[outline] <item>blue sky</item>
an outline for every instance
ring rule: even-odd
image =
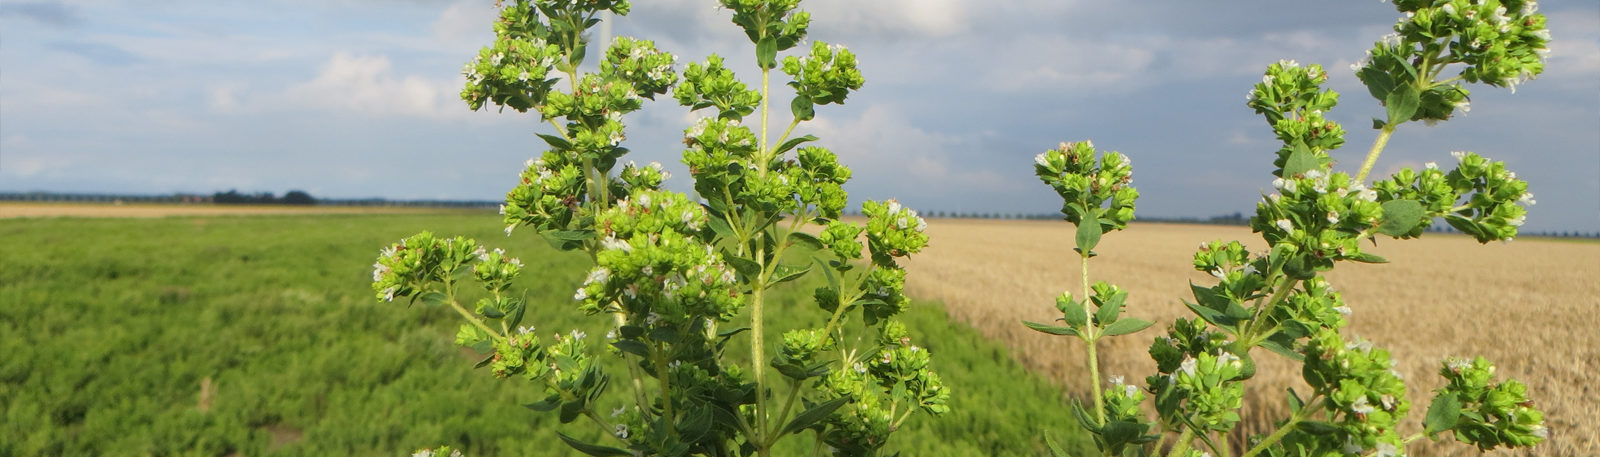
[[[144,193],[305,190],[318,197],[497,199],[511,186],[524,160],[540,152],[538,119],[523,115],[468,111],[458,98],[461,65],[491,38],[492,2],[406,0],[152,1],[0,1],[0,191],[117,192]],[[1244,95],[1267,65],[1281,58],[1325,65],[1344,99],[1331,116],[1350,131],[1337,168],[1352,172],[1376,133],[1366,127],[1381,111],[1347,68],[1391,26],[1398,13],[1379,1],[1292,2],[1248,0],[1226,2],[1037,0],[808,0],[802,7],[814,13],[811,39],[846,45],[859,54],[867,85],[843,107],[828,106],[800,130],[817,135],[857,172],[849,188],[856,199],[896,198],[922,210],[1042,213],[1058,208],[1055,195],[1032,176],[1032,156],[1061,142],[1086,139],[1132,156],[1143,215],[1203,217],[1249,211],[1270,182],[1270,157],[1277,147],[1267,126],[1244,105]],[[1407,124],[1394,137],[1377,171],[1451,160],[1450,150],[1471,150],[1502,161],[1530,181],[1539,203],[1529,211],[1528,229],[1600,231],[1600,3],[1583,1],[1544,3],[1554,40],[1546,74],[1513,93],[1475,86],[1471,113],[1435,127]],[[711,0],[637,1],[632,15],[617,20],[616,34],[650,38],[688,63],[713,52],[745,62],[754,51]],[[633,161],[660,161],[676,172],[671,187],[690,189],[678,160],[681,130],[698,117],[671,103],[660,103],[628,118]]]

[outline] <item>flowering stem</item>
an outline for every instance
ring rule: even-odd
[[[1191,447],[1191,442],[1194,436],[1194,430],[1190,427],[1184,427],[1183,431],[1175,441],[1172,448],[1168,454],[1168,457],[1183,457],[1187,455]]]
[[[1286,422],[1271,434],[1264,438],[1240,457],[1255,457],[1285,437],[1288,433],[1294,429],[1297,424],[1310,416],[1313,412],[1322,408],[1323,400],[1320,399],[1314,402],[1306,404]]]
[[[791,388],[782,408],[777,416],[774,416],[778,419],[773,425],[773,429],[769,431],[767,436],[772,441],[765,443],[765,447],[769,447],[775,444],[775,443],[780,436],[778,428],[788,420],[788,415],[795,402],[802,387],[802,385],[798,382],[791,380],[789,384]]]
[[[598,414],[594,412],[591,408],[583,411],[584,416],[588,418],[602,428],[602,433],[616,440],[625,445],[631,444],[625,439],[617,435],[615,426],[600,418]]]
[[[1263,303],[1259,303],[1251,320],[1247,322],[1241,336],[1241,341],[1245,343],[1246,350],[1254,346],[1266,337],[1271,335],[1271,331],[1263,332],[1258,331],[1258,325],[1264,313],[1273,308],[1289,294],[1299,281],[1295,279],[1285,277],[1286,282],[1279,286],[1269,298]],[[1270,330],[1274,330],[1278,327],[1274,327]]]
[[[448,301],[452,308],[477,327],[483,330],[493,336],[501,339],[505,338],[504,334],[497,332],[488,326],[473,313],[470,312],[460,305],[452,293],[449,297]]]
[[[1378,157],[1386,145],[1394,131],[1397,124],[1386,124],[1380,131],[1372,147],[1366,157],[1355,179],[1359,183],[1365,183],[1366,178],[1369,173],[1375,164]]]
[[[656,369],[657,378],[660,384],[663,408],[663,419],[668,429],[669,434],[675,438],[679,435],[675,426],[675,418],[671,394],[671,388],[669,368],[660,343],[655,343],[652,347],[650,353]]]
[[[796,126],[801,122],[797,117],[789,124],[784,133],[775,143],[778,145],[782,145],[789,138]]]
[[[645,396],[645,390],[643,386],[643,375],[639,366],[630,359],[630,354],[622,353],[625,363],[629,368],[630,377],[632,381],[636,404],[641,412],[648,411],[647,405],[650,404]],[[626,315],[621,311],[613,313],[616,329],[620,334],[622,326],[626,325]]]
[[[1083,338],[1087,345],[1087,361],[1091,376],[1091,394],[1095,406],[1095,417],[1098,422],[1096,426],[1104,425],[1106,421],[1103,394],[1101,387],[1097,350],[1097,343],[1100,336],[1098,327],[1091,325],[1086,328]],[[1089,284],[1089,263],[1090,255],[1088,249],[1081,249],[1081,276],[1083,292],[1082,299],[1086,303],[1090,302],[1091,290]]]

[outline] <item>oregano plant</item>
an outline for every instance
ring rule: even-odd
[[[559,433],[566,445],[591,456],[768,456],[779,441],[796,434],[811,439],[816,453],[873,456],[914,412],[944,414],[949,393],[930,366],[930,355],[894,317],[906,308],[905,271],[897,262],[928,245],[923,219],[894,200],[864,203],[865,224],[839,220],[848,198],[842,187],[852,174],[816,137],[795,133],[823,105],[840,104],[864,83],[853,52],[818,40],[804,47],[810,17],[795,0],[719,0],[753,44],[760,82],[748,86],[715,54],[678,72],[675,57],[646,40],[619,38],[600,53],[596,72],[584,71],[590,31],[605,13],[626,15],[631,5],[623,0],[521,0],[502,4],[493,42],[466,65],[462,98],[472,110],[495,106],[539,115],[546,151],[525,164],[501,208],[507,236],[532,232],[560,250],[584,252],[594,264],[567,303],[527,303],[512,285],[525,268],[518,260],[470,239],[419,233],[383,250],[374,267],[373,287],[381,301],[402,299],[453,310],[464,320],[454,340],[487,356],[477,366],[529,388],[530,409],[554,412],[562,423],[586,422],[606,438],[592,443]],[[625,162],[625,115],[668,93],[673,100],[705,116],[684,131],[682,160],[694,180],[694,196],[663,189],[668,175],[659,164]],[[828,317],[815,323],[776,318],[767,301],[773,288],[809,275],[826,280],[811,296]],[[541,312],[565,306],[603,320],[611,328],[602,338],[579,331],[540,333],[528,317],[530,305]],[[785,100],[771,90],[774,69],[788,77],[792,95]],[[792,120],[780,128],[769,117],[774,105],[789,107]],[[603,358],[619,359],[627,372],[610,373],[600,364]],[[787,329],[778,342],[764,339],[774,324]]]
[[[1345,326],[1351,310],[1324,274],[1344,262],[1382,263],[1386,260],[1363,249],[1363,240],[1417,238],[1438,218],[1480,242],[1513,239],[1532,200],[1526,183],[1500,163],[1469,152],[1455,152],[1456,166],[1447,171],[1430,161],[1421,171],[1406,168],[1384,179],[1368,177],[1390,138],[1402,124],[1443,122],[1468,109],[1468,83],[1512,89],[1542,73],[1549,35],[1535,2],[1508,0],[1395,0],[1403,18],[1352,69],[1383,107],[1385,116],[1372,120],[1378,135],[1354,176],[1335,170],[1334,152],[1344,144],[1344,128],[1325,117],[1340,95],[1323,87],[1329,77],[1322,67],[1283,60],[1268,67],[1261,82],[1248,93],[1248,106],[1263,116],[1283,145],[1274,156],[1273,191],[1258,203],[1250,227],[1263,238],[1265,249],[1253,252],[1237,241],[1203,243],[1193,257],[1193,268],[1217,278],[1213,285],[1191,285],[1193,299],[1183,301],[1195,317],[1173,321],[1148,349],[1158,368],[1139,385],[1120,378],[1101,379],[1096,348],[1100,340],[1139,331],[1153,323],[1124,315],[1128,294],[1113,284],[1090,282],[1089,265],[1101,236],[1125,227],[1133,217],[1135,198],[1128,158],[1116,152],[1100,153],[1088,142],[1066,144],[1036,157],[1035,173],[1062,197],[1064,218],[1077,226],[1075,241],[1083,269],[1080,294],[1064,293],[1057,300],[1059,323],[1026,323],[1032,330],[1080,339],[1087,352],[1091,406],[1071,405],[1102,455],[1330,457],[1407,455],[1407,445],[1420,439],[1454,439],[1484,451],[1537,445],[1549,436],[1542,416],[1519,381],[1495,379],[1493,366],[1483,358],[1444,360],[1439,371],[1446,381],[1427,402],[1420,432],[1405,437],[1399,430],[1414,407],[1389,350],[1350,335]],[[1247,382],[1255,375],[1257,356],[1281,356],[1298,362],[1310,392],[1286,392],[1289,415],[1267,434],[1246,437],[1237,432]],[[1066,455],[1047,435],[1053,454]]]

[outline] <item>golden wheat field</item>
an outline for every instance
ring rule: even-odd
[[[1372,251],[1392,261],[1385,265],[1342,264],[1328,277],[1354,311],[1347,332],[1390,349],[1411,386],[1410,433],[1418,430],[1433,389],[1442,383],[1436,372],[1445,357],[1483,355],[1498,365],[1497,375],[1522,379],[1546,414],[1550,440],[1532,451],[1500,453],[1496,455],[1600,456],[1600,390],[1595,380],[1600,368],[1600,242],[1527,240],[1481,245],[1464,236],[1431,234],[1416,240],[1379,239]],[[908,261],[910,294],[917,297],[944,301],[950,314],[1014,348],[1016,356],[1026,365],[1064,383],[1069,394],[1085,392],[1087,380],[1081,344],[1076,339],[1044,335],[1023,327],[1021,320],[1047,322],[1059,316],[1052,299],[1064,290],[1079,290],[1079,261],[1072,250],[1073,227],[1065,222],[938,219],[929,221],[930,248]],[[1193,316],[1178,300],[1188,297],[1188,281],[1211,286],[1211,277],[1190,268],[1193,252],[1203,240],[1239,240],[1258,253],[1266,244],[1246,228],[1137,223],[1125,231],[1105,235],[1089,268],[1092,279],[1115,283],[1130,291],[1127,315],[1156,321],[1158,326],[1102,344],[1102,372],[1140,382],[1155,369],[1146,352],[1151,340],[1176,318]],[[1299,379],[1298,365],[1264,350],[1258,350],[1259,375],[1249,384],[1243,429],[1258,432],[1285,415],[1284,388],[1310,391]],[[1480,455],[1471,445],[1449,442],[1439,445],[1422,440],[1411,445],[1412,456]]]

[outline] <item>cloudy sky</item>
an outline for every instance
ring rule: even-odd
[[[490,0],[275,0],[246,2],[106,0],[0,1],[0,191],[148,193],[305,190],[320,198],[497,199],[512,185],[523,161],[539,152],[539,120],[523,115],[468,111],[458,98],[461,65],[489,40],[494,9]],[[1143,216],[1202,217],[1250,210],[1268,183],[1275,140],[1264,122],[1244,106],[1244,95],[1267,64],[1283,58],[1329,67],[1332,87],[1347,95],[1332,116],[1351,131],[1338,168],[1353,172],[1374,136],[1368,120],[1383,113],[1347,68],[1391,26],[1398,13],[1379,1],[1284,2],[1267,0],[1114,2],[1077,0],[808,0],[802,7],[814,13],[811,39],[847,45],[859,54],[867,85],[843,107],[828,106],[800,130],[819,136],[857,171],[850,189],[856,199],[896,198],[922,210],[1041,213],[1059,208],[1056,196],[1032,176],[1031,157],[1061,141],[1092,139],[1100,148],[1119,150],[1133,157]],[[1554,1],[1542,5],[1555,39],[1545,75],[1514,93],[1475,86],[1471,113],[1433,128],[1411,123],[1397,132],[1377,171],[1451,160],[1450,150],[1471,150],[1509,163],[1538,195],[1527,226],[1535,230],[1600,230],[1600,2]],[[714,52],[748,63],[754,50],[711,0],[644,0],[616,24],[616,34],[652,38],[686,63]],[[689,189],[678,148],[682,129],[698,116],[673,103],[660,103],[628,118],[631,159],[667,163],[678,190]]]

